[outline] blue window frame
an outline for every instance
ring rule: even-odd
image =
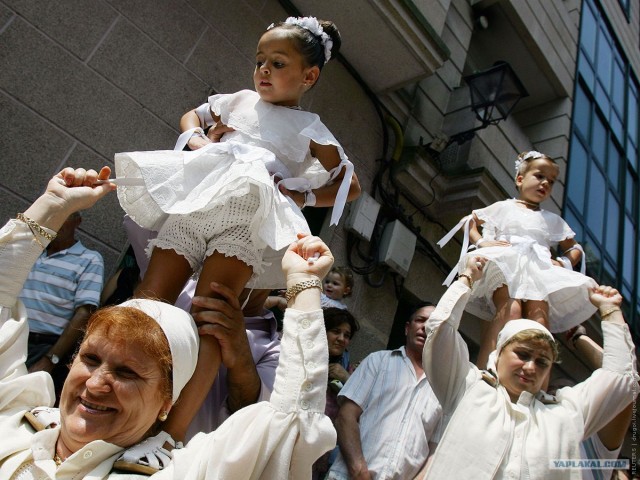
[[[585,247],[588,273],[601,283],[612,283],[624,294],[626,313],[635,333],[640,336],[640,271],[638,257],[640,248],[638,195],[639,95],[638,82],[616,42],[607,22],[594,0],[585,0],[583,4],[569,161],[563,214]],[[628,12],[629,1],[620,1],[621,6]]]

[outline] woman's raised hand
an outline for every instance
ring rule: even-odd
[[[51,179],[48,184],[45,193],[36,199],[32,205],[24,212],[25,216],[32,219],[41,225],[56,231],[60,228],[68,216],[74,212],[92,207],[97,201],[108,193],[116,189],[116,185],[109,182],[102,183],[98,185],[94,184],[98,180],[107,180],[111,172],[110,168],[105,166],[101,169],[99,173],[91,169],[87,170],[82,168],[75,169],[70,167],[65,168]]]
[[[590,300],[593,305],[600,309],[607,307],[619,307],[622,305],[623,297],[615,288],[602,285],[590,290]]]
[[[625,322],[621,308],[623,301],[623,297],[615,288],[608,286],[599,286],[593,289],[590,289],[589,294],[590,294],[589,298],[592,304],[598,308],[602,322],[606,321],[611,323],[624,324]]]
[[[298,240],[292,243],[287,250],[282,261],[282,268],[285,276],[289,277],[299,275],[312,275],[321,279],[325,277],[333,264],[334,260],[332,253],[324,242],[319,237],[302,234],[298,234]]]
[[[485,257],[477,256],[472,256],[467,259],[466,269],[462,273],[470,276],[474,282],[479,280],[482,277],[487,260]]]

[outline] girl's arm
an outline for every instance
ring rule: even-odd
[[[487,240],[483,238],[478,229],[478,227],[484,223],[484,221],[478,218],[474,212],[473,215],[473,219],[470,225],[469,236],[470,242],[478,248],[488,247],[495,246],[508,246],[511,244],[505,241],[499,240]]]
[[[220,122],[220,116],[214,114],[210,112],[213,122],[211,125],[204,125],[197,113],[196,108],[182,115],[180,122],[180,128],[181,132],[196,128],[200,128],[201,130],[193,133],[187,144],[191,150],[196,150],[214,142],[219,142],[224,133],[231,132],[235,130]],[[203,129],[210,126],[211,127],[205,136]]]
[[[482,238],[482,234],[479,231],[479,226],[484,222],[478,219],[475,213],[472,213],[473,219],[470,224],[469,237],[470,243],[474,244],[478,248],[480,248],[480,242]]]
[[[575,266],[581,260],[582,256],[582,252],[580,248],[572,248],[577,245],[578,245],[575,239],[571,238],[559,242],[558,247],[558,251],[561,252],[561,256],[569,260],[572,266]],[[552,263],[557,266],[566,267],[562,262],[552,258]]]
[[[338,150],[334,145],[320,145],[311,140],[310,145],[310,150],[312,155],[317,158],[326,170],[330,171],[339,165],[341,160]],[[342,180],[344,176],[344,168],[334,179],[331,184],[312,190],[316,198],[315,207],[329,207],[334,205],[336,196]],[[361,189],[357,176],[354,171],[350,184],[347,201],[355,200],[360,195]],[[305,193],[286,189],[281,185],[280,190],[283,194],[292,198],[298,206],[303,206],[305,202]]]
[[[182,116],[180,122],[180,127],[181,133],[191,129],[198,128],[202,129],[203,127],[197,114],[195,108]],[[211,141],[202,130],[201,134],[194,133],[187,143],[188,147],[192,150],[198,149],[208,145]]]

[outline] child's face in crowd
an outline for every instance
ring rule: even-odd
[[[330,272],[325,278],[323,283],[324,285],[324,292],[326,296],[334,300],[341,300],[350,293],[350,288],[346,286],[344,278],[339,274],[334,272]]]
[[[549,198],[554,184],[559,174],[559,169],[557,165],[545,159],[538,159],[530,162],[525,173],[517,176],[516,180],[516,184],[520,191],[519,199],[534,203],[540,203]]]
[[[351,328],[349,324],[345,322],[336,327],[326,331],[327,337],[329,356],[341,356],[349,345],[351,337]]]
[[[256,56],[256,65],[254,73],[254,83],[256,91],[264,101],[281,106],[297,106],[304,92],[314,84],[319,72],[318,67],[307,67],[298,49],[286,30],[281,28],[274,28],[264,33],[258,44]]]

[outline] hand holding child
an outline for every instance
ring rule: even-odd
[[[57,231],[71,213],[90,208],[101,198],[117,188],[113,183],[107,182],[96,185],[96,180],[107,180],[111,172],[110,167],[103,167],[99,173],[91,169],[87,170],[82,168],[75,169],[68,167],[57,174],[49,181],[45,193],[38,198],[24,213],[26,217],[35,221],[42,226]]]
[[[590,294],[589,298],[592,304],[598,308],[600,314],[601,320],[613,323],[621,324],[625,323],[621,308],[623,300],[622,295],[613,287],[601,285],[593,289],[588,290]]]
[[[299,275],[314,276],[320,279],[324,278],[332,266],[334,259],[332,253],[324,242],[318,237],[302,234],[298,234],[298,240],[291,244],[284,256],[282,262],[282,269],[288,279]]]
[[[609,307],[621,307],[623,299],[621,294],[613,287],[601,285],[594,289],[590,289],[590,300],[592,304],[600,309],[603,309]]]
[[[483,274],[484,269],[487,259],[483,257],[479,256],[473,256],[468,258],[466,267],[464,271],[459,276],[469,276],[473,282],[479,281]]]

